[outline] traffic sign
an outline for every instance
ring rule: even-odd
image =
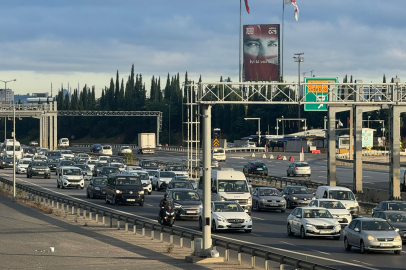
[[[304,104],[304,111],[327,111],[327,106],[323,102],[329,101],[328,100],[329,85],[306,85],[304,93],[305,93],[305,101],[310,102],[319,102],[319,104]],[[338,77],[333,78],[333,77],[328,78],[320,77],[314,77],[306,78],[305,76],[305,83],[338,83]],[[337,87],[333,88],[337,91]],[[331,92],[331,86],[330,89]]]
[[[220,143],[218,139],[217,138],[213,140],[213,146],[215,147],[219,147]]]

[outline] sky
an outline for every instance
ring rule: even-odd
[[[134,63],[135,73],[142,74],[148,90],[152,76],[159,77],[165,82],[168,73],[172,76],[179,73],[183,80],[186,71],[190,79],[197,81],[200,75],[204,82],[217,82],[221,76],[237,82],[239,78],[239,22],[240,0],[178,0],[174,1],[160,0],[72,0],[66,1],[44,0],[14,0],[2,2],[2,21],[0,25],[0,81],[15,80],[6,84],[17,94],[51,92],[52,83],[54,96],[62,85],[66,89],[69,84],[72,89],[86,85],[95,87],[97,96],[101,95],[101,89],[109,85],[110,79],[116,76],[116,71],[126,81]],[[406,81],[406,33],[405,0],[296,0],[299,8],[299,21],[294,20],[293,5],[285,6],[284,34],[284,77],[287,82],[298,82],[298,64],[293,60],[294,53],[304,53],[304,60],[301,64],[301,72],[321,77],[338,77],[341,82],[346,74],[364,82],[380,83],[384,73],[388,79],[399,76],[402,82]],[[282,0],[249,0],[250,15],[246,11],[242,0],[242,24],[282,24]],[[4,88],[4,83],[0,82],[0,88]]]

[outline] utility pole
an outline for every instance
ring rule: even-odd
[[[301,56],[305,53],[295,53],[293,58],[295,59],[295,62],[298,62],[298,94],[297,92],[298,98],[297,97],[298,101],[300,100],[300,90],[301,92],[300,85],[300,63],[303,62],[304,62],[304,57]],[[299,101],[298,109],[298,118],[301,118],[301,109],[300,102]],[[299,120],[298,122],[298,126],[299,132],[301,129],[301,124]]]

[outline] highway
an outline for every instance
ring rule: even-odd
[[[250,245],[267,248],[274,252],[325,265],[342,269],[404,269],[404,257],[406,252],[404,247],[401,255],[396,255],[392,252],[368,254],[362,256],[356,248],[349,252],[345,251],[342,238],[338,241],[330,238],[302,239],[298,236],[289,237],[286,232],[286,219],[291,210],[287,209],[286,213],[272,212],[253,212],[253,231],[250,235],[243,232],[224,232],[216,234],[226,238],[236,239]],[[55,172],[50,179],[35,178],[29,179],[24,175],[16,175],[17,181],[23,184],[29,184],[39,186],[47,190],[74,197],[83,200],[155,220],[158,212],[158,205],[163,196],[163,192],[153,191],[152,195],[146,195],[144,207],[120,205],[114,206],[107,204],[102,199],[86,199],[86,191],[78,189],[57,189]],[[312,181],[326,183],[326,162],[321,154],[308,160],[312,168]],[[237,170],[241,170],[243,164],[251,160],[262,160],[262,154],[253,157],[245,153],[228,154],[226,163],[220,164],[224,167],[231,167]],[[375,187],[379,185],[383,185],[388,182],[388,173],[370,170],[364,170],[364,176],[367,180],[365,186]],[[154,159],[164,161],[181,163],[186,157],[186,153],[158,151],[155,155],[141,156],[141,158]],[[280,176],[286,176],[286,168],[290,161],[273,160],[263,159],[268,166],[271,175]],[[352,183],[352,169],[345,167],[337,167],[338,178],[345,183]],[[194,230],[198,230],[198,221],[176,221],[175,225]],[[12,180],[12,173],[10,169],[0,170],[0,175]]]

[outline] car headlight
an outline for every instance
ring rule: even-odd
[[[335,226],[335,231],[340,231],[341,229],[341,224],[340,226],[339,224]]]
[[[306,227],[314,227],[314,225],[309,223],[308,224],[307,222]]]
[[[252,198],[250,196],[247,201],[248,204],[252,204]]]
[[[177,208],[181,208],[181,205],[177,203],[174,203],[174,207]]]
[[[268,201],[264,199],[260,199],[260,202],[264,203],[264,202]]]
[[[227,222],[227,219],[225,217],[219,216],[217,218],[218,221],[223,222]]]
[[[143,193],[144,195],[144,190],[140,191],[138,191],[138,194],[142,195]]]
[[[312,200],[315,200],[316,198],[317,197],[312,197],[311,201]]]
[[[100,189],[100,187],[94,187],[96,188],[94,189],[99,191]]]
[[[376,241],[378,240],[374,237],[370,235],[368,235],[367,238],[369,241]]]
[[[335,214],[331,215],[335,218],[339,218],[339,215]]]
[[[251,217],[247,217],[245,221],[246,222],[251,222],[252,221]]]
[[[292,198],[293,200],[297,200],[298,198],[294,196]]]
[[[400,235],[397,235],[394,239],[394,241],[401,241],[402,240]]]
[[[36,168],[32,168],[32,170],[38,170]],[[3,163],[4,165],[4,162]]]
[[[121,194],[123,192],[120,190],[116,190],[117,195],[118,194]]]

